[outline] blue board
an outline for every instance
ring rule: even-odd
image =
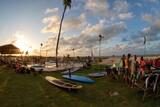
[[[87,83],[94,83],[95,81],[89,78],[84,76],[72,75],[71,76],[67,75],[63,75],[62,77],[67,79],[80,82]]]

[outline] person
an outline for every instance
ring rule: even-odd
[[[131,63],[131,87],[134,87],[134,85],[137,81],[138,70],[139,64],[137,60],[137,56],[135,54],[134,56]]]
[[[126,57],[125,54],[123,54],[121,59],[122,69],[122,73],[124,76],[125,68],[125,61]]]
[[[140,63],[139,61],[140,65],[140,72],[142,77],[144,77],[145,71],[145,66],[146,64],[143,58],[143,55],[140,59]]]
[[[154,66],[156,69],[160,69],[160,58],[156,58],[158,59],[155,59],[155,63]]]
[[[20,72],[20,63],[17,59],[15,67],[16,68],[16,72]]]
[[[130,52],[127,56],[127,58],[125,60],[125,77],[124,75],[125,83],[126,81],[129,85],[129,79],[131,68],[131,58],[130,60],[131,55]]]

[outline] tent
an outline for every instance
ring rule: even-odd
[[[21,53],[20,49],[12,44],[8,44],[6,45],[0,46],[0,54],[21,54]]]

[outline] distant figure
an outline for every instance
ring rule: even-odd
[[[122,63],[122,68],[125,68],[125,61],[126,57],[124,53],[121,59]]]
[[[143,56],[142,56],[139,63],[140,63],[140,70],[142,77],[144,76],[145,72],[145,66],[146,64],[143,58]]]
[[[16,61],[16,66],[15,64],[16,68],[15,66],[16,69],[16,72],[20,72],[20,68],[21,66],[19,61]]]
[[[126,57],[124,53],[121,58],[121,62],[120,63],[121,65],[120,66],[122,67],[121,70],[123,76],[125,73],[125,61]]]

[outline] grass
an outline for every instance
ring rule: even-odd
[[[108,107],[142,107],[159,107],[160,103],[160,99],[150,98],[148,98],[144,101],[142,101],[142,93],[138,93],[138,89],[132,89],[130,88],[121,81],[113,80],[107,77],[98,78],[94,79],[97,82],[93,84],[87,84],[77,83],[83,85],[83,89],[74,92],[61,89],[50,84],[46,81],[45,82],[44,78],[46,75],[50,75],[58,78],[62,78],[60,73],[44,73],[41,75],[37,75],[35,76],[31,74],[18,74],[14,72],[15,71],[11,69],[4,66],[0,66],[0,107]],[[80,72],[75,73],[81,75],[85,75],[93,71],[97,71],[99,70],[97,66],[93,66],[92,68]],[[116,91],[120,94],[117,96],[110,96],[109,93],[111,91]]]

